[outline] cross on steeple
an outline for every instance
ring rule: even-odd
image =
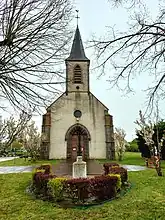
[[[75,33],[74,38],[72,45],[71,51],[69,57],[65,60],[68,61],[88,61],[89,63],[89,59],[86,57],[82,41],[78,25],[78,20],[80,17],[78,15],[79,10],[76,10],[77,16],[75,17],[77,20],[77,25]]]
[[[77,16],[75,17],[77,20],[77,26],[78,24],[78,19],[81,17],[78,16],[79,10],[76,10]]]

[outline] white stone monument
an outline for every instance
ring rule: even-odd
[[[72,172],[73,179],[74,178],[87,178],[87,169],[86,162],[84,161],[82,161],[82,156],[77,156],[77,161],[73,163]]]

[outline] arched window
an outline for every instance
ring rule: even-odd
[[[82,83],[82,76],[81,69],[79,65],[75,65],[77,66],[74,68],[74,83],[76,83],[77,84]]]

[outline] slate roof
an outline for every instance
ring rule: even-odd
[[[73,60],[80,61],[88,61],[90,60],[86,57],[82,41],[78,25],[75,32],[75,34],[71,50],[70,55],[66,60],[67,61],[75,61]]]

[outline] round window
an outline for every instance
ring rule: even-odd
[[[76,118],[80,118],[82,116],[82,112],[80,110],[76,110],[74,111],[74,115]]]

